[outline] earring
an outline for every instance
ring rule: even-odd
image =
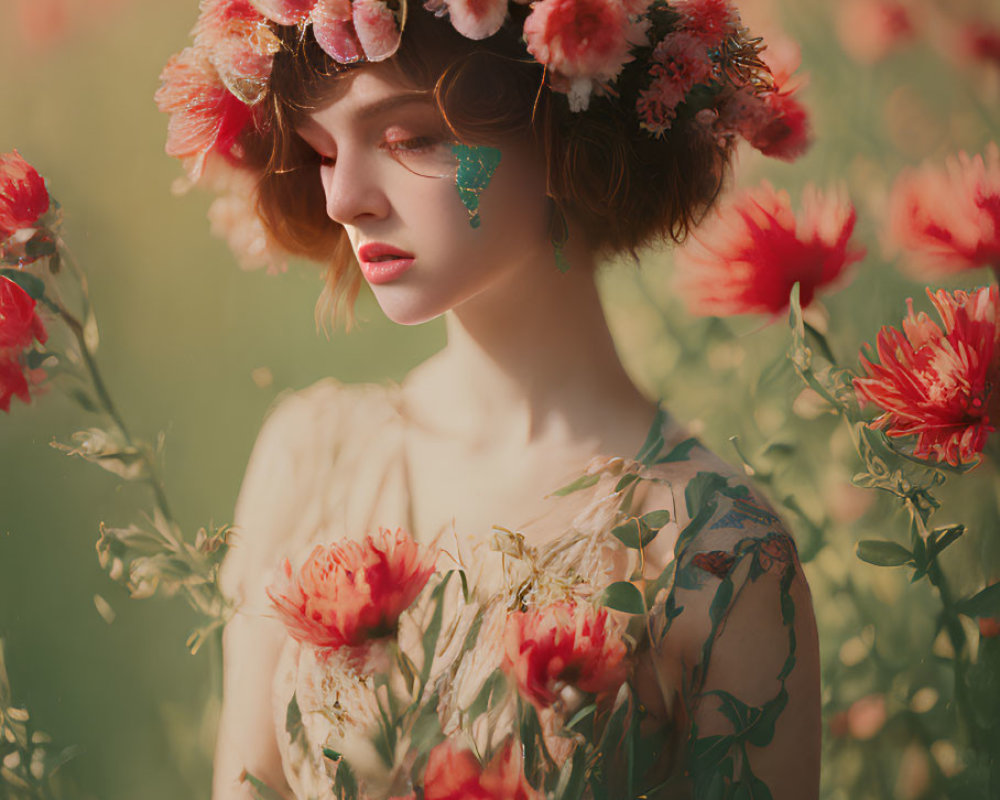
[[[458,169],[456,175],[456,185],[462,202],[468,211],[470,216],[469,223],[472,228],[478,228],[481,223],[479,212],[479,199],[481,194],[488,186],[501,160],[501,150],[488,146],[472,146],[461,144],[456,144],[451,148],[458,162]]]
[[[556,266],[560,273],[564,274],[569,271],[570,265],[565,256],[564,250],[569,238],[568,223],[559,205],[553,202],[553,210],[550,226],[553,231],[551,236]]]

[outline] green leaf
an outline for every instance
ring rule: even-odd
[[[579,800],[586,786],[587,774],[587,753],[583,747],[577,746],[574,750],[571,758],[566,760],[562,767],[554,795],[555,800]]]
[[[15,283],[33,299],[37,301],[43,299],[45,292],[45,285],[43,280],[32,274],[19,269],[13,269],[5,268],[0,270],[0,275],[9,279]]]
[[[965,526],[960,524],[953,526],[948,526],[933,530],[928,538],[928,558],[933,559],[941,552],[960,538],[965,532]]]
[[[628,581],[617,581],[607,586],[602,595],[602,605],[631,614],[640,614],[645,613],[646,609],[642,593],[635,585]]]
[[[597,708],[596,702],[583,707],[576,712],[565,725],[566,730],[571,730],[582,721],[593,714]]]
[[[640,479],[639,475],[635,473],[627,473],[619,480],[615,487],[614,492],[617,493],[621,491],[633,483]]]
[[[783,686],[778,695],[764,706],[760,715],[747,735],[747,741],[757,747],[764,747],[772,741],[774,734],[776,721],[787,704],[788,696],[787,690]]]
[[[584,475],[565,486],[552,493],[555,496],[565,496],[580,490],[588,488],[599,482],[600,478],[599,474],[593,475]]]
[[[970,617],[995,617],[1000,616],[1000,583],[994,583],[973,596],[958,602],[955,606],[959,612]]]
[[[494,704],[494,697],[498,702],[505,692],[507,684],[504,673],[499,668],[488,676],[480,691],[468,710],[469,717],[474,720],[490,709]]]
[[[255,800],[283,800],[282,795],[255,776],[249,772],[244,772],[240,782],[251,784]]]
[[[445,574],[442,580],[434,589],[431,596],[431,600],[434,604],[434,610],[430,621],[422,637],[422,643],[424,659],[420,676],[420,691],[426,686],[430,673],[435,652],[443,621],[443,598],[446,587],[450,579],[454,574],[454,569]]]
[[[695,447],[699,445],[699,440],[693,437],[685,440],[678,444],[665,456],[657,460],[655,463],[660,464],[690,460],[690,451]]]
[[[656,531],[660,529],[670,521],[670,511],[665,510],[660,510],[652,511],[642,516],[642,520],[651,530]]]
[[[720,474],[712,472],[699,472],[688,484],[685,489],[685,498],[689,517],[693,520],[708,504],[712,497],[726,487],[728,482],[726,478]]]
[[[895,542],[880,540],[861,540],[857,546],[857,555],[861,560],[874,565],[888,567],[905,565],[913,562],[914,556],[909,550]]]
[[[635,459],[647,465],[654,462],[662,449],[664,442],[662,432],[667,416],[665,409],[661,405],[657,410],[645,440]]]
[[[287,706],[286,712],[285,731],[294,740],[298,735],[302,728],[302,720],[301,711],[297,701],[297,696],[294,692]]]
[[[644,548],[656,538],[662,525],[654,528],[647,524],[645,516],[638,518],[631,518],[627,522],[612,529],[612,534],[622,542],[628,548],[638,550]]]

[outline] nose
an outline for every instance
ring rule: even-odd
[[[334,221],[343,225],[356,225],[359,221],[384,218],[389,212],[389,201],[382,184],[381,171],[374,158],[367,157],[362,149],[343,147],[339,150],[335,163],[320,166],[321,176],[326,199],[326,214]]]

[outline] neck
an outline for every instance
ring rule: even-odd
[[[571,270],[561,275],[553,263],[531,264],[530,278],[519,270],[450,312],[447,317],[448,344],[432,366],[435,396],[448,398],[435,416],[460,435],[478,431],[479,438],[517,446],[550,441],[589,441],[597,446],[610,443],[594,441],[607,426],[609,415],[634,413],[648,423],[652,406],[641,396],[625,372],[615,350],[595,285],[593,259],[587,252],[569,252]]]

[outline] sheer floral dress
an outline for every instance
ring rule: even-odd
[[[422,545],[437,549],[436,571],[415,603],[403,614],[391,643],[331,651],[288,637],[273,679],[273,719],[285,774],[296,798],[472,796],[447,769],[449,786],[432,788],[428,750],[445,742],[487,764],[514,753],[518,778],[503,790],[476,789],[481,797],[740,797],[769,797],[767,786],[753,771],[754,753],[770,745],[787,698],[786,683],[796,663],[795,593],[791,589],[800,573],[793,542],[772,512],[735,474],[661,413],[637,458],[598,458],[550,488],[552,513],[544,513],[515,530],[446,531]],[[240,614],[276,615],[266,591],[283,560],[299,565],[316,545],[361,538],[379,529],[412,529],[403,438],[408,422],[398,386],[345,386],[326,380],[285,399],[270,416],[255,447],[236,511],[237,539],[224,568],[224,586],[237,599]],[[710,671],[714,647],[748,584],[766,587],[761,643],[770,650],[745,671],[766,673],[746,698],[726,667]],[[530,663],[531,648],[511,644],[512,620],[527,620],[534,613],[575,624],[577,657],[621,661],[621,686],[584,679],[587,666],[553,672],[551,650],[542,666]],[[583,623],[591,652],[579,657]],[[587,609],[585,623],[572,609]]]

